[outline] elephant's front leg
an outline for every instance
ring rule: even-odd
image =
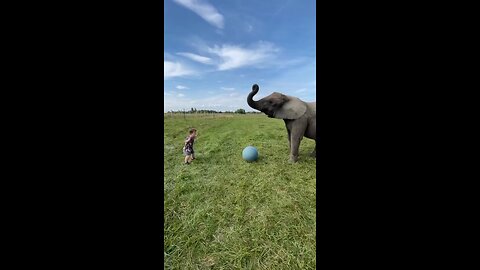
[[[288,136],[288,140],[289,152],[291,152],[291,132],[289,128],[287,127]]]
[[[291,132],[293,121],[291,120],[284,119],[286,130],[287,128],[288,138],[288,142],[289,152],[291,152]]]
[[[290,156],[289,161],[290,163],[294,163],[298,161],[299,148],[301,141],[303,137],[303,131],[296,129],[292,129],[291,133],[291,137],[290,144],[291,142],[290,151]]]

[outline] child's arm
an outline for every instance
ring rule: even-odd
[[[184,141],[184,145],[182,149],[185,150],[185,148],[187,144],[187,143],[189,140],[188,139]]]

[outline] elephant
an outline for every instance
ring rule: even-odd
[[[316,102],[305,102],[296,97],[290,96],[275,92],[257,101],[253,101],[253,96],[257,94],[259,90],[259,86],[255,83],[247,98],[247,102],[250,107],[264,113],[270,118],[276,118],[284,120],[288,135],[290,153],[289,162],[294,163],[298,161],[299,146],[303,137],[315,140],[315,148],[311,154],[312,156],[316,157]]]

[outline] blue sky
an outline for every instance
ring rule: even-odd
[[[274,92],[279,92],[297,97],[306,101],[316,101],[316,47],[315,11],[316,5],[314,0],[164,0],[164,111],[195,108],[227,111],[233,111],[242,108],[248,111],[253,111],[246,102],[246,98],[254,82],[260,86],[260,91],[253,99],[257,100]]]

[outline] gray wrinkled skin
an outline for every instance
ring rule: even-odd
[[[257,101],[253,101],[253,96],[257,94],[259,90],[258,84],[252,85],[252,92],[247,96],[247,101],[250,107],[265,113],[268,117],[273,118],[283,119],[288,133],[290,152],[290,156],[289,161],[293,163],[297,162],[300,143],[303,138],[304,137],[312,139],[316,141],[316,102],[305,102],[295,97],[289,96],[275,92]],[[316,157],[316,145],[311,155]]]

